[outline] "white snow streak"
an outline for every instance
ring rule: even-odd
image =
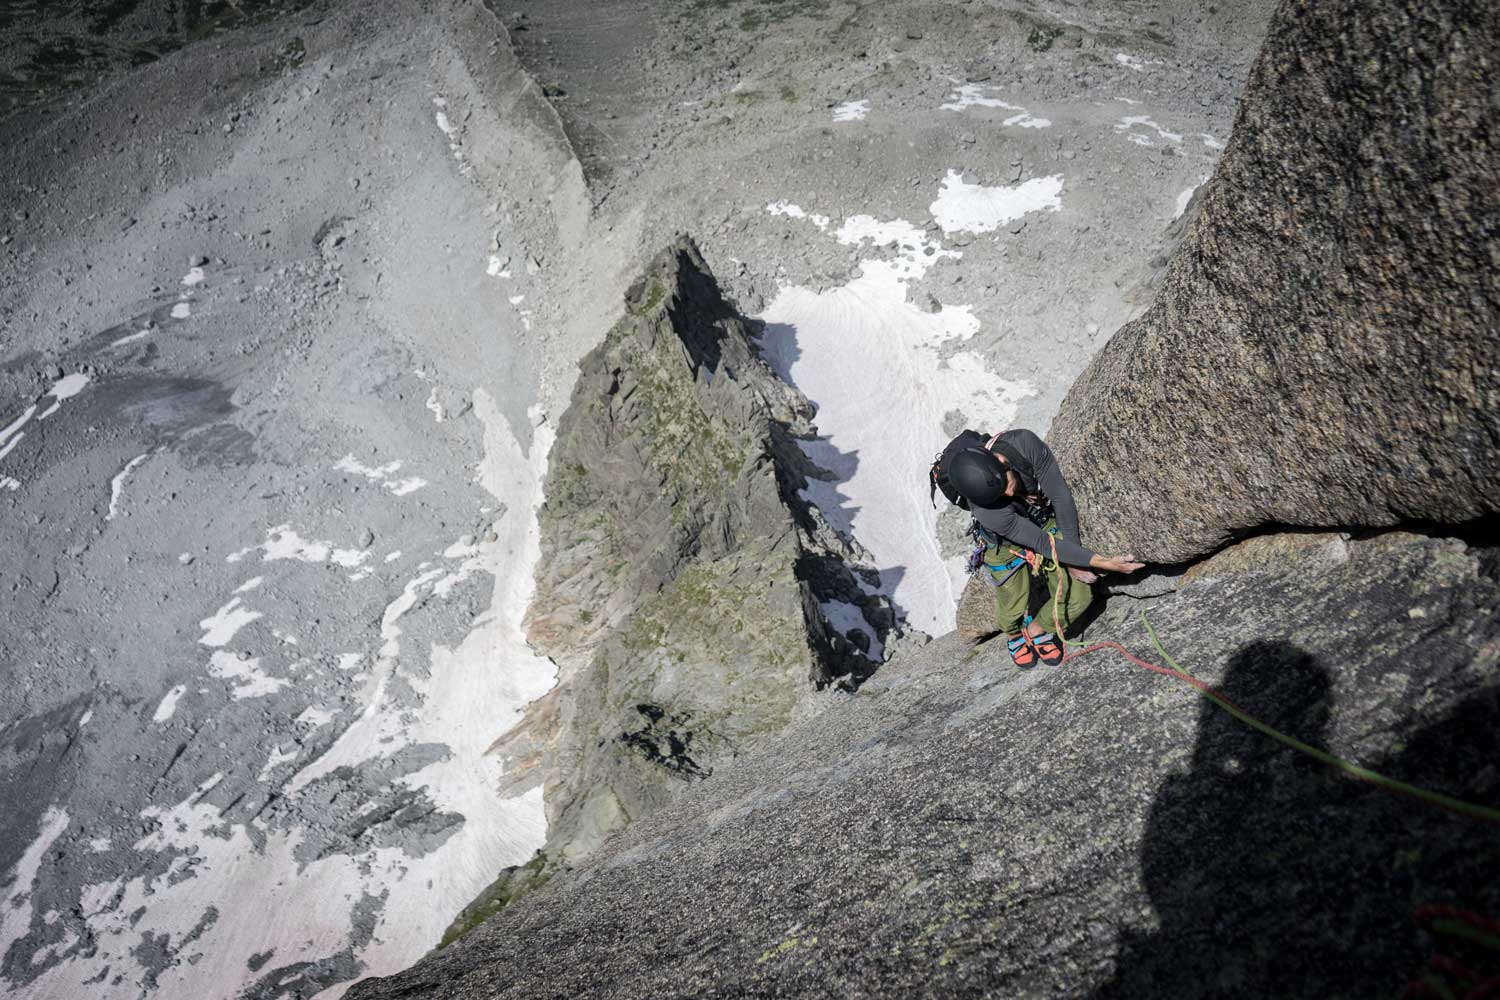
[[[1002,125],[1026,128],[1048,128],[1053,123],[1048,119],[1034,116],[1021,106],[1014,105],[995,97],[985,96],[984,91],[995,89],[982,84],[962,84],[950,93],[948,102],[940,105],[941,110],[962,111],[973,106],[998,108],[1019,112],[1005,119]]]
[[[427,485],[427,481],[418,477],[394,478],[396,473],[403,467],[403,461],[396,460],[378,467],[367,466],[357,460],[353,455],[349,453],[332,466],[336,470],[362,476],[370,481],[380,481],[380,485],[396,496],[403,496]],[[429,399],[428,408],[432,409],[435,396]],[[440,407],[436,412],[441,413]]]
[[[1166,130],[1152,120],[1150,116],[1123,116],[1115,127],[1116,131],[1126,133],[1130,140],[1140,145],[1149,146],[1154,145],[1146,135],[1134,131],[1134,127],[1138,125],[1154,130],[1159,137],[1179,144],[1184,136]]]
[[[212,647],[221,647],[227,644],[239,630],[248,624],[262,617],[262,614],[241,606],[241,598],[236,596],[220,608],[211,616],[200,621],[199,626],[205,630],[205,635],[198,640],[200,644]]]
[[[1144,59],[1124,53],[1117,53],[1114,58],[1116,63],[1137,72],[1144,72],[1148,66],[1163,65],[1163,60]]]
[[[116,347],[128,344],[144,338],[150,335],[153,331],[148,328],[135,333],[124,336],[112,341],[111,346]]]
[[[122,494],[124,483],[129,474],[149,457],[149,453],[145,453],[131,460],[111,481],[111,496],[105,521],[113,521],[117,515],[119,502]]]

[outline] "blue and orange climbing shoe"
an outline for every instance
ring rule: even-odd
[[[1030,669],[1036,665],[1037,659],[1037,653],[1032,647],[1026,636],[1023,634],[1007,640],[1007,648],[1016,667],[1023,670]]]
[[[1030,638],[1030,642],[1034,647],[1036,654],[1045,665],[1054,666],[1063,662],[1065,654],[1062,644],[1050,633],[1044,632]]]

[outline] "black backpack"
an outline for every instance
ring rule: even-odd
[[[961,495],[951,483],[948,472],[950,463],[953,457],[965,449],[973,447],[983,449],[988,441],[986,437],[972,430],[965,429],[953,438],[932,463],[929,474],[930,499],[935,509],[935,496],[939,490],[950,503],[966,510],[970,509],[969,501]]]
[[[948,473],[949,464],[954,456],[969,448],[985,449],[990,439],[976,431],[965,429],[953,438],[932,463],[929,473],[930,499],[935,509],[935,496],[940,490],[950,503],[965,510],[970,510],[969,502],[956,489],[951,482]],[[1004,456],[1011,467],[1017,471],[1027,492],[1036,492],[1036,483],[1034,471],[1029,463],[1004,441],[997,439],[992,450],[998,451]]]

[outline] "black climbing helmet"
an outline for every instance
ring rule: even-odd
[[[990,508],[997,506],[1005,496],[1008,478],[1006,466],[992,453],[986,449],[972,446],[965,448],[952,456],[948,463],[947,473],[952,486],[973,506]]]

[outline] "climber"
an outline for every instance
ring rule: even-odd
[[[983,572],[995,589],[997,627],[1007,635],[1007,647],[1017,668],[1031,668],[1038,660],[1053,665],[1064,659],[1063,642],[1049,628],[1065,632],[1091,603],[1096,570],[1130,574],[1144,565],[1132,556],[1106,557],[1081,547],[1076,505],[1052,451],[1031,430],[1015,429],[988,437],[966,429],[951,441],[931,467],[930,484],[934,497],[939,488],[952,503],[969,510],[976,520],[969,532],[979,541],[970,569]],[[1040,575],[1049,596],[1028,616],[1034,572]],[[1068,570],[1064,574],[1053,561],[1054,557]]]

